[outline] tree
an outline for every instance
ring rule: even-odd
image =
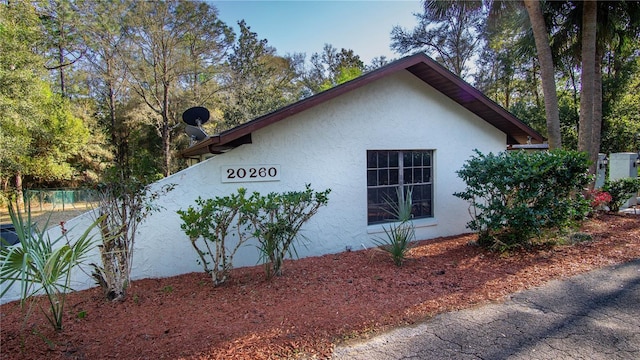
[[[74,170],[69,161],[88,140],[88,131],[80,119],[72,114],[68,100],[53,92],[44,72],[44,59],[33,51],[36,45],[42,43],[38,20],[34,8],[30,5],[22,2],[1,5],[0,18],[0,139],[2,143],[0,163],[0,176],[4,192],[9,191],[12,182],[16,191],[21,192],[25,178],[32,185],[54,185],[73,177]]]
[[[640,32],[640,4],[636,2],[596,2],[592,1],[586,2],[569,1],[561,3],[550,2],[550,12],[554,17],[556,24],[553,35],[554,52],[568,64],[567,68],[577,68],[580,72],[580,99],[578,135],[578,149],[588,152],[593,163],[590,171],[594,171],[598,152],[600,148],[603,120],[622,96],[624,90],[630,79],[636,64],[637,50],[640,43],[638,39]]]
[[[531,24],[536,46],[540,68],[541,80],[543,89],[549,147],[553,149],[562,147],[558,101],[556,92],[555,71],[551,49],[549,42],[549,33],[546,26],[541,6],[539,0],[525,0],[524,2]]]
[[[510,110],[515,103],[530,100],[525,97],[534,97],[538,81],[531,81],[533,70],[537,69],[537,64],[530,59],[535,58],[535,49],[533,45],[528,43],[524,23],[526,12],[521,8],[512,5],[507,13],[492,14],[487,20],[482,32],[484,46],[476,65],[479,69],[474,76],[476,87],[506,109]],[[539,101],[530,101],[536,105]]]
[[[127,15],[127,37],[131,44],[126,54],[122,54],[132,79],[131,87],[154,114],[147,119],[155,128],[161,139],[162,165],[163,176],[167,176],[171,173],[172,155],[172,143],[180,122],[181,109],[176,109],[174,104],[179,95],[178,84],[182,77],[188,73],[191,66],[190,60],[189,47],[193,42],[190,37],[195,34],[201,36],[206,29],[209,33],[212,41],[208,46],[215,48],[222,39],[216,37],[220,29],[201,27],[203,18],[212,19],[217,17],[215,10],[206,3],[172,0],[160,2],[137,2],[133,8]]]
[[[586,1],[583,6],[582,27],[582,51],[581,55],[582,61],[581,83],[580,114],[578,140],[578,150],[587,152],[592,162],[590,172],[594,173],[598,155],[600,142],[600,126],[595,123],[602,119],[597,119],[594,115],[594,108],[597,106],[601,107],[601,92],[595,92],[596,82],[596,38],[597,16],[597,3],[594,1]]]
[[[229,73],[225,83],[227,89],[224,109],[224,127],[229,128],[245,122],[279,108],[300,98],[301,91],[299,85],[294,81],[297,77],[294,59],[277,56],[275,48],[269,46],[267,39],[259,39],[257,33],[252,32],[250,28],[243,20],[238,23],[240,29],[240,33],[231,53],[228,58]]]
[[[74,2],[70,0],[42,0],[36,2],[36,6],[44,31],[45,45],[47,60],[45,65],[47,69],[58,73],[58,79],[59,93],[64,97],[68,96],[67,72],[64,72],[84,56],[87,50],[81,35],[85,29],[80,21],[80,17],[76,16],[77,9]]]
[[[640,56],[634,60],[636,70],[633,76],[623,91],[621,91],[611,106],[604,123],[602,137],[601,151],[605,153],[622,152],[637,152],[640,148],[640,113],[638,110],[640,106],[640,73]]]
[[[313,94],[323,91],[357,77],[361,75],[366,69],[359,56],[355,54],[353,50],[343,48],[339,51],[330,44],[325,44],[321,53],[313,53],[310,58],[311,68],[304,71],[303,77],[303,81],[308,90]],[[384,62],[384,59],[379,59],[380,63]]]
[[[440,1],[430,0],[424,2],[424,13],[415,15],[419,23],[411,32],[399,26],[394,26],[391,32],[391,47],[394,51],[404,54],[420,51],[425,51],[455,74],[464,78],[469,70],[469,64],[479,45],[479,38],[478,34],[482,21],[482,1]]]

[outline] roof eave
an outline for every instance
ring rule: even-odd
[[[314,106],[337,97],[397,71],[406,70],[459,104],[507,134],[507,145],[523,144],[533,141],[544,142],[544,137],[493,101],[481,92],[424,54],[419,53],[393,62],[345,83],[309,97],[254,119],[231,129],[210,137],[181,152],[182,157],[193,157],[209,153],[213,150],[218,151],[219,147],[238,146],[248,142],[238,141],[254,132],[281,120],[299,113]],[[485,111],[495,115],[500,119],[488,119],[480,114]],[[449,90],[438,87],[434,82],[446,85]],[[463,98],[462,93],[469,95],[469,100]],[[436,74],[438,78],[431,77],[431,72]]]

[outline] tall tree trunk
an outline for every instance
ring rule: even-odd
[[[601,62],[603,54],[596,46],[596,52],[594,74],[594,90],[593,113],[593,122],[591,144],[593,152],[590,154],[593,166],[593,173],[595,173],[595,168],[598,158],[598,154],[600,150],[601,136],[601,131],[603,118],[602,107],[602,66]]]
[[[59,67],[58,72],[59,70],[60,85],[61,95],[62,97],[66,97],[66,88],[64,71],[64,67],[63,65],[65,61],[64,54],[64,49],[61,44],[58,46],[59,56]]]
[[[592,160],[597,155],[597,151],[594,151],[594,105],[597,100],[595,96],[596,50],[597,2],[593,1],[584,1],[583,6],[582,31],[582,51],[581,55],[582,59],[581,88],[580,113],[578,139],[578,150],[587,152]],[[591,173],[595,173],[595,162],[590,168]]]
[[[16,202],[18,209],[24,209],[24,199],[23,186],[22,175],[21,171],[18,171],[15,176],[16,199]]]
[[[549,42],[549,34],[546,27],[540,3],[538,0],[525,0],[524,3],[532,26],[540,67],[541,79],[544,97],[548,140],[550,149],[558,148],[562,147],[560,127],[558,99],[557,98],[553,59]]]
[[[164,83],[163,95],[162,112],[162,128],[161,133],[162,141],[163,163],[162,162],[163,173],[164,177],[171,175],[171,131],[169,113],[169,88],[168,81],[165,80]]]

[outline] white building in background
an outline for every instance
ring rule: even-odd
[[[467,233],[465,225],[469,220],[468,203],[451,195],[464,189],[465,183],[455,174],[477,149],[484,153],[505,151],[508,145],[543,143],[543,137],[471,86],[423,54],[417,54],[394,62],[351,81],[283,108],[227,131],[204,139],[182,152],[182,156],[203,161],[154,184],[159,188],[165,184],[175,184],[175,189],[158,199],[162,210],[152,215],[140,226],[135,248],[133,278],[165,277],[204,270],[197,262],[198,256],[180,227],[181,221],[176,211],[194,205],[197,197],[210,198],[235,193],[239,187],[262,193],[304,190],[306,183],[319,192],[330,187],[329,202],[301,229],[306,245],[297,247],[300,258],[373,246],[372,238],[384,235],[377,206],[383,199],[384,190],[395,195],[395,188],[401,184],[413,187],[416,234],[417,240]],[[257,265],[258,253],[254,242],[235,254],[234,267]],[[84,274],[78,274],[75,289],[93,287],[93,281]],[[67,227],[75,225],[81,229],[90,224],[89,216],[75,218]],[[9,295],[3,301],[11,300]]]

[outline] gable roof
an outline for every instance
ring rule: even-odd
[[[544,142],[544,137],[472,86],[423,53],[419,53],[398,60],[372,71],[352,80],[284,107],[223,132],[211,136],[182,151],[181,156],[190,157],[210,153],[220,153],[244,144],[251,143],[251,133],[267,126],[348,92],[366,85],[376,80],[400,71],[407,71],[500,130],[507,134],[507,145],[520,144],[525,144],[529,141],[540,143]]]

